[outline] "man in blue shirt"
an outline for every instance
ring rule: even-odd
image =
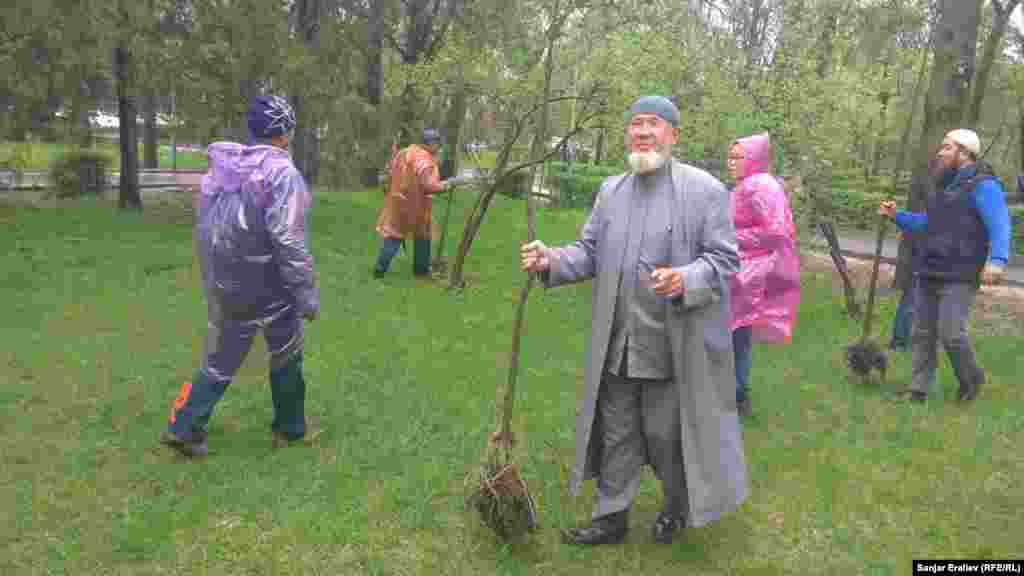
[[[879,208],[879,214],[892,218],[902,230],[921,235],[913,266],[917,280],[914,315],[916,319],[913,341],[912,381],[910,387],[900,394],[901,399],[917,402],[924,402],[937,365],[937,344],[941,339],[959,383],[959,399],[964,402],[972,401],[985,381],[985,374],[977,364],[967,336],[967,320],[980,283],[997,283],[1004,278],[1009,252],[1010,224],[1003,186],[994,176],[979,168],[977,163],[980,141],[975,131],[959,129],[947,133],[937,154],[942,169],[935,192],[929,195],[925,213],[897,211],[894,201],[883,201]]]

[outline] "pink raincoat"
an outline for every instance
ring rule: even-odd
[[[800,298],[800,268],[793,217],[781,182],[769,173],[771,153],[769,137],[766,133],[736,140],[744,153],[743,178],[738,181],[732,196],[734,220],[742,268],[732,279],[732,328],[752,326],[754,341],[780,343],[790,342]]]

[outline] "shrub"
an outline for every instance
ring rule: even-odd
[[[565,208],[582,208],[589,209],[592,205],[602,182],[607,177],[623,173],[625,169],[620,165],[607,165],[599,164],[551,162],[547,164],[546,171],[545,186],[550,190],[557,191],[559,199],[559,206]]]
[[[85,195],[97,195],[101,193],[106,184],[106,172],[113,160],[106,154],[92,149],[77,149],[64,154],[52,163],[50,168],[51,178],[59,197],[73,197]]]

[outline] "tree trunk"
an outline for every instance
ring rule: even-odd
[[[456,175],[458,170],[458,156],[461,149],[460,142],[460,136],[462,125],[466,110],[466,98],[464,85],[459,81],[448,111],[445,126],[445,146],[447,150],[441,170],[441,177],[446,179]],[[444,258],[444,252],[447,241],[447,232],[452,206],[452,200],[455,190],[449,190],[446,208],[434,257],[434,264],[436,268],[443,269],[446,265]]]
[[[464,86],[460,80],[456,86],[446,117],[444,130],[445,148],[447,152],[440,170],[443,178],[455,176],[458,169],[458,158],[461,147],[461,142],[460,138],[462,126],[466,111],[466,95]]]
[[[1024,99],[1020,100],[1018,113],[1019,123],[1019,134],[1018,147],[1020,155],[1020,168],[1023,175],[1024,173]]]
[[[928,50],[923,50],[910,105],[910,112],[901,138],[899,150],[899,159],[896,165],[896,170],[904,170],[906,166],[907,151],[911,148],[911,139],[918,103],[924,85],[925,75],[927,70]]]
[[[234,132],[236,141],[241,142],[248,142],[250,137],[249,133],[247,116],[244,112],[250,101],[260,94],[260,88],[258,82],[250,76],[246,76],[239,84],[240,94],[242,98],[243,108],[243,114],[237,114],[236,109],[231,104],[226,105],[231,112],[229,117],[227,126],[235,125]],[[211,138],[215,135],[211,133]]]
[[[933,40],[934,56],[930,87],[926,97],[924,109],[924,123],[918,147],[907,205],[913,211],[921,211],[932,188],[932,176],[929,171],[930,163],[943,137],[948,131],[960,127],[967,111],[975,62],[980,8],[980,0],[939,0],[940,19],[936,26]],[[907,250],[901,250],[901,257],[897,269],[897,276],[905,275],[909,264]]]
[[[144,154],[143,167],[149,169],[155,169],[159,167],[158,152],[158,129],[156,121],[156,98],[151,88],[149,88],[143,100],[143,107],[144,129],[143,146]]]
[[[142,204],[138,186],[138,164],[136,110],[131,83],[131,54],[123,38],[116,47],[114,56],[118,98],[120,153],[121,162],[119,188],[119,208],[124,209],[141,210]]]
[[[318,123],[317,115],[306,96],[307,92],[306,87],[300,85],[293,97],[293,101],[297,122],[293,138],[293,158],[297,168],[309,184],[313,185],[318,179],[319,165],[319,141],[316,135]],[[316,44],[319,34],[320,16],[322,12],[321,0],[299,0],[296,6],[297,14],[296,23],[300,37],[307,51],[312,52],[316,49]]]
[[[449,277],[449,289],[462,289],[465,284],[463,271],[465,262],[471,247],[478,233],[490,204],[499,189],[505,185],[504,179],[511,175],[504,173],[509,163],[512,148],[519,136],[519,128],[516,122],[510,122],[506,128],[506,134],[503,139],[504,145],[499,154],[492,174],[496,175],[487,188],[481,192],[467,218],[455,261],[452,267]]]
[[[977,127],[981,118],[982,109],[985,93],[988,87],[990,74],[997,55],[1000,51],[1010,17],[1021,0],[1006,0],[1005,7],[1000,0],[992,0],[994,19],[992,29],[986,41],[981,60],[977,68],[973,84],[973,91],[971,97],[971,103],[968,113],[966,125],[970,127]]]
[[[70,114],[68,118],[70,130],[70,139],[76,145],[82,148],[87,148],[92,146],[92,132],[88,116],[88,112],[90,107],[90,100],[84,89],[79,88],[76,92],[71,102]]]
[[[292,98],[292,104],[296,114],[297,122],[292,141],[292,156],[296,167],[311,186],[317,181],[319,168],[319,142],[316,137],[310,116],[305,110],[306,100],[302,95],[296,93]]]
[[[385,2],[381,1],[371,2],[369,30],[369,40],[366,95],[369,104],[375,107],[381,104],[383,96],[383,63],[385,28]]]

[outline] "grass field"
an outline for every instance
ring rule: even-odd
[[[35,142],[31,143],[14,143],[7,141],[0,141],[0,167],[13,166],[20,163],[25,171],[48,170],[51,163],[73,147],[64,144]],[[186,150],[179,148],[177,152],[176,165],[178,169],[206,169],[207,161],[205,151]],[[113,143],[98,141],[93,148],[103,151],[111,158],[111,170],[120,170],[120,159],[118,146]],[[161,144],[158,151],[159,168],[169,169],[175,166],[171,156],[171,148],[169,144]],[[142,161],[143,149],[140,144],[138,151],[140,166]]]
[[[206,318],[193,251],[188,201],[147,202],[143,214],[118,214],[107,201],[91,199],[45,208],[0,206],[5,245],[0,298],[6,305],[0,368],[0,574],[366,574],[595,575],[630,574],[910,574],[912,558],[1003,558],[1024,556],[1024,415],[1019,374],[1024,354],[1018,317],[1005,331],[976,337],[979,358],[991,381],[971,407],[955,403],[956,384],[944,359],[932,400],[922,406],[897,405],[886,398],[909,379],[909,356],[894,357],[888,386],[864,385],[848,376],[841,351],[859,332],[844,316],[830,277],[807,273],[794,344],[784,348],[755,348],[754,417],[744,427],[752,496],[738,512],[710,528],[691,531],[669,548],[651,544],[649,531],[661,499],[649,474],[631,516],[632,530],[625,545],[586,550],[563,546],[557,532],[589,516],[591,491],[574,500],[564,494],[573,453],[574,419],[590,306],[589,285],[534,292],[529,305],[515,429],[520,439],[521,467],[539,503],[542,528],[523,543],[501,544],[463,506],[464,477],[477,469],[487,436],[495,428],[495,390],[506,379],[514,306],[523,278],[517,270],[516,249],[525,232],[522,203],[498,196],[467,266],[470,287],[460,295],[447,292],[442,284],[412,279],[410,255],[401,254],[383,281],[369,274],[378,245],[372,227],[380,192],[318,192],[313,217],[314,249],[322,292],[322,316],[307,329],[307,412],[327,428],[314,445],[273,451],[269,429],[271,414],[264,347],[257,343],[212,421],[210,459],[186,462],[156,442],[178,387],[199,362]],[[581,211],[541,212],[538,235],[553,244],[571,240],[585,216]],[[448,254],[454,251],[471,197],[458,195]],[[887,329],[895,303],[885,299],[880,324]]]

